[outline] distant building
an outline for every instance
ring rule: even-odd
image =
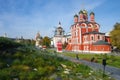
[[[60,21],[59,24],[57,28],[55,29],[54,36],[52,39],[51,45],[52,43],[53,47],[57,47],[57,42],[61,41],[63,45],[65,43],[66,39],[64,32],[65,32],[62,27]]]
[[[36,47],[42,48],[41,41],[40,34],[39,31],[36,35],[35,40],[36,41],[35,44]]]
[[[4,37],[8,37],[6,32],[3,36]]]
[[[95,23],[95,16],[94,12],[91,12],[90,15],[90,20],[88,20],[88,14],[86,10],[81,10],[79,13],[79,15],[75,14],[77,15],[74,15],[74,23],[75,24],[71,25],[70,30],[71,28],[71,37],[68,42],[68,44],[66,48],[66,50],[71,51],[83,52],[96,53],[110,53],[111,51],[110,40],[109,36],[105,36],[105,33],[103,33],[99,32],[100,26],[96,21]]]

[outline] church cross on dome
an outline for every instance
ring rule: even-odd
[[[59,20],[59,24],[58,27],[61,27],[61,22]]]
[[[59,20],[59,25],[61,25],[61,22]]]

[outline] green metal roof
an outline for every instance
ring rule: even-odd
[[[105,35],[105,33],[98,32],[96,31],[91,31],[93,32],[88,32],[83,34],[83,35],[88,34],[100,34]]]
[[[109,43],[102,40],[100,40],[94,43],[92,44],[95,45],[111,45]]]
[[[75,13],[74,17],[78,17],[77,13],[76,15]]]
[[[83,11],[81,10],[80,9],[79,14],[83,14]]]
[[[95,15],[94,12],[91,12],[90,15]]]

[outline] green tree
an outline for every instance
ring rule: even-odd
[[[114,26],[114,29],[110,32],[111,42],[112,45],[115,46],[120,49],[120,23],[116,23]]]
[[[4,52],[12,51],[16,48],[22,45],[18,43],[17,43],[10,39],[2,37],[0,37],[0,51],[1,53]]]
[[[65,41],[63,45],[63,49],[65,49],[67,47],[68,43]]]
[[[45,36],[42,41],[42,45],[45,45],[46,47],[50,47],[50,38],[47,36]]]

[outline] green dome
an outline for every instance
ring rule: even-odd
[[[83,11],[81,10],[80,9],[79,14],[83,14]]]
[[[95,15],[94,12],[91,12],[90,15]]]
[[[76,15],[75,13],[74,17],[78,17],[77,13]]]

